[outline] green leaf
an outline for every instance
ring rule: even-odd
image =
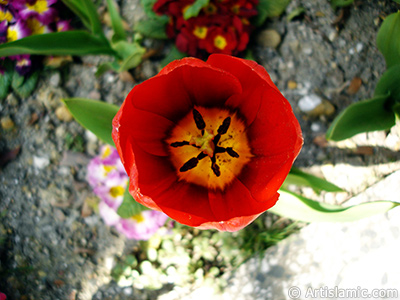
[[[156,14],[153,10],[153,8],[154,4],[159,0],[141,0],[141,3],[144,10],[146,14],[149,18],[156,18],[160,17],[160,16]]]
[[[283,190],[279,190],[280,197],[275,206],[272,207],[269,211],[278,215],[295,220],[306,222],[345,222],[354,221],[375,215],[384,213],[397,206],[400,205],[400,203],[389,201],[376,201],[347,207],[336,205],[331,205],[311,200],[297,194]]]
[[[386,63],[388,69],[396,64],[400,64],[400,11],[390,15],[385,19],[380,28],[378,32],[377,39],[376,43],[378,48],[384,56]]]
[[[331,0],[331,5],[335,10],[338,7],[343,7],[351,5],[354,1],[355,0]]]
[[[305,8],[303,7],[297,7],[297,8],[293,10],[288,14],[287,18],[286,18],[289,23],[292,19],[293,19],[305,13]]]
[[[0,57],[24,54],[55,55],[76,55],[99,54],[117,55],[110,46],[107,41],[92,35],[85,31],[75,30],[77,31],[71,31],[59,32],[36,35],[32,35],[12,42],[6,43],[0,45]]]
[[[100,18],[97,12],[97,8],[95,6],[93,1],[91,0],[79,0],[84,3],[82,4],[85,6],[86,12],[87,15],[91,25],[91,28],[92,32],[100,37],[102,37],[105,39],[101,23]]]
[[[171,62],[178,59],[181,59],[187,56],[187,54],[181,52],[175,47],[177,46],[172,46],[172,47],[168,54],[161,62],[161,66],[164,67]]]
[[[392,105],[397,102],[400,103],[400,64],[391,67],[387,70],[385,72],[381,77],[378,82],[375,88],[374,95],[375,97],[390,94],[390,98]]]
[[[147,37],[157,39],[166,39],[168,38],[166,32],[166,24],[168,20],[168,19],[149,19],[145,20],[142,20],[137,23],[134,28],[134,31],[139,33]]]
[[[113,62],[107,62],[99,65],[99,66],[96,71],[95,76],[100,76],[104,74],[105,72],[110,71],[119,72],[120,67],[118,63],[115,61]]]
[[[83,24],[87,29],[91,30],[91,26],[89,18],[86,12],[86,8],[81,0],[62,0],[62,1],[75,15],[79,17]]]
[[[13,81],[13,82],[12,86],[14,91],[22,98],[27,98],[32,92],[35,88],[39,77],[39,71],[37,71],[27,76],[21,76],[16,72],[14,72]],[[15,82],[14,80],[15,77]]]
[[[112,121],[119,109],[119,107],[105,102],[90,99],[78,98],[71,98],[63,100],[69,110],[75,119],[85,128],[89,130],[93,133],[100,139],[106,143],[115,146],[111,136],[112,130]]]
[[[4,99],[8,95],[9,89],[10,88],[14,71],[14,65],[7,59],[8,60],[4,60],[2,64],[0,64],[4,69],[4,74],[0,74],[0,100]]]
[[[129,185],[128,183],[128,188],[125,189],[123,201],[119,207],[117,211],[117,214],[121,217],[125,219],[131,218],[131,217],[140,213],[143,211],[148,210],[148,208],[142,205],[136,201],[134,199],[129,192],[129,188],[128,190]]]
[[[395,2],[400,4],[400,0],[394,0],[392,1],[396,1]]]
[[[258,15],[251,19],[252,24],[258,27],[262,25],[268,17],[277,17],[281,15],[285,10],[287,6],[290,2],[292,0],[260,0],[258,5],[257,7]]]
[[[195,2],[187,7],[184,12],[183,16],[185,20],[189,19],[189,18],[198,16],[198,15],[202,8],[206,7],[209,4],[210,0],[195,0]]]
[[[126,40],[126,32],[125,32],[120,14],[119,14],[114,1],[112,0],[106,0],[111,20],[112,26],[114,33],[113,38],[112,36],[112,41],[115,42],[122,40]]]
[[[127,58],[123,60],[122,64],[121,64],[119,72],[125,71],[135,67],[139,65],[142,61],[142,58],[146,50],[138,44],[134,43],[135,44],[131,44],[132,50],[133,50],[131,54]]]
[[[377,96],[371,99],[361,101],[350,105],[341,113],[337,116],[329,128],[326,134],[326,138],[330,140],[337,141],[344,140],[362,132],[366,132],[390,129],[395,123],[395,117],[393,112],[387,106],[387,101],[389,97],[389,94]]]
[[[285,187],[291,184],[299,186],[306,186],[311,188],[318,192],[322,190],[329,192],[339,192],[343,191],[341,188],[325,180],[320,178],[304,172],[296,168],[292,167],[292,168],[285,181],[283,185]]]

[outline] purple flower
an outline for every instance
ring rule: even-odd
[[[7,42],[11,42],[25,37],[30,35],[31,34],[31,30],[28,27],[26,23],[22,20],[18,20],[16,23],[8,26],[7,35]]]
[[[26,20],[26,23],[31,32],[32,35],[38,34],[49,33],[53,31],[50,27],[49,25],[42,23],[39,19],[35,18],[30,18]]]
[[[118,154],[115,148],[107,145],[102,147],[99,156],[92,159],[88,166],[88,172],[87,179],[94,192],[101,200],[99,207],[99,212],[105,223],[110,226],[115,226],[118,231],[130,239],[145,240],[149,239],[161,226],[163,226],[168,217],[163,213],[155,211],[144,211],[128,219],[122,218],[116,213],[123,200],[123,196],[128,183],[128,177],[125,171]]]
[[[9,10],[6,6],[0,5],[0,22],[4,21],[11,22],[13,21],[14,17],[14,15]],[[0,3],[1,5],[1,1]]]
[[[16,57],[16,63],[15,70],[22,76],[26,75],[31,69],[32,63],[30,57],[30,55],[20,55]]]
[[[151,236],[155,234],[161,226],[163,226],[168,218],[168,216],[161,212],[157,211],[150,210],[146,210],[134,216],[129,219],[121,219],[115,226],[118,231],[123,234],[129,239],[144,240],[148,240]]]
[[[36,18],[44,24],[48,24],[54,21],[57,12],[55,8],[51,7],[52,4],[56,3],[57,0],[14,0],[13,5],[18,11],[20,17],[26,20],[29,18]]]
[[[59,22],[58,20],[56,24],[57,30],[57,32],[68,31],[73,29],[71,25],[70,24],[70,20],[59,20]]]

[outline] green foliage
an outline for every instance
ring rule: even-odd
[[[150,19],[142,20],[136,24],[134,28],[135,32],[139,33],[145,36],[150,38],[161,39],[166,39],[168,38],[165,31],[166,24],[168,20],[167,18],[165,19]]]
[[[189,18],[198,16],[201,10],[209,4],[210,0],[195,0],[195,1],[193,4],[189,5],[187,9],[185,9],[183,16],[185,20],[189,19]]]
[[[389,201],[375,201],[347,207],[336,205],[329,205],[325,203],[321,203],[282,189],[280,192],[280,198],[276,205],[269,210],[270,212],[295,220],[306,222],[344,222],[353,221],[379,214],[384,213],[395,207],[400,205],[400,203]]]
[[[252,19],[252,23],[256,26],[260,26],[264,23],[267,18],[277,17],[281,15],[286,9],[291,0],[260,0],[258,6],[257,5],[258,15]]]
[[[66,148],[75,152],[84,152],[85,150],[85,142],[82,136],[80,135],[72,135],[71,133],[67,133],[65,136],[64,141],[65,139],[65,144]]]
[[[112,42],[117,42],[122,40],[126,40],[126,33],[123,27],[122,19],[117,9],[113,0],[106,0],[108,9],[110,15],[112,26],[114,33],[113,37],[112,38]]]
[[[382,96],[377,96],[371,99],[365,100],[352,104],[336,117],[326,133],[326,138],[330,140],[339,141],[349,138],[359,133],[380,130],[386,130],[391,128],[395,123],[394,113],[390,110],[387,109],[386,104],[390,94]]]
[[[292,167],[292,168],[285,181],[282,187],[286,187],[289,185],[305,186],[310,187],[317,192],[323,191],[332,192],[340,192],[344,190],[335,185],[325,180],[315,176],[306,173],[296,168]]]
[[[14,71],[12,80],[11,85],[14,91],[15,92],[22,98],[27,98],[32,92],[35,88],[38,80],[39,75],[39,71],[36,71],[31,74],[27,76],[21,76],[15,71]]]
[[[336,9],[338,7],[345,7],[350,5],[355,1],[353,0],[331,0],[331,4],[334,9]]]
[[[106,143],[115,146],[111,136],[112,128],[112,121],[114,117],[118,111],[119,107],[105,102],[88,99],[80,98],[70,98],[63,100],[69,110],[75,119],[85,128],[89,130],[93,133],[100,139]]]
[[[145,12],[148,17],[153,18],[160,18],[160,16],[158,16],[153,10],[153,8],[154,4],[159,0],[142,0],[140,1]]]
[[[129,187],[129,183],[128,186],[125,190],[122,204],[119,207],[117,211],[118,215],[123,218],[127,219],[132,217],[132,216],[136,215],[145,210],[148,210],[148,208],[140,204],[130,195],[128,187]]]
[[[116,55],[115,51],[110,46],[107,41],[91,34],[85,31],[77,30],[70,31],[42,34],[29,36],[12,42],[6,43],[0,45],[0,57],[24,54],[53,55],[76,55],[99,54]]]
[[[388,69],[393,66],[400,63],[400,11],[390,15],[385,19],[380,28],[377,37],[377,46],[383,55],[385,59],[386,63]]]

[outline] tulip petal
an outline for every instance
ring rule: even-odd
[[[272,194],[265,197],[260,201],[255,200],[249,190],[239,179],[235,178],[231,184],[223,191],[210,191],[208,196],[212,210],[217,219],[221,221],[227,221],[236,217],[245,216],[250,216],[259,214],[272,207],[278,199],[279,195],[276,188]]]
[[[224,70],[234,75],[240,81],[243,90],[242,95],[232,97],[227,101],[226,105],[236,108],[243,114],[246,120],[246,124],[251,124],[255,118],[258,111],[261,99],[259,94],[272,88],[279,92],[279,91],[264,68],[253,61],[241,59],[224,55],[216,54],[212,54],[207,61],[210,65]]]

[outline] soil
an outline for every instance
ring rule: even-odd
[[[114,259],[137,244],[128,240],[106,225],[88,203],[95,197],[86,181],[86,167],[90,158],[97,154],[101,142],[65,114],[61,99],[68,97],[80,97],[98,99],[119,105],[134,85],[156,74],[160,69],[161,55],[145,61],[133,72],[135,83],[125,82],[116,74],[108,73],[96,79],[95,74],[97,64],[109,58],[89,56],[76,60],[66,68],[43,72],[34,93],[24,100],[12,93],[0,104],[0,120],[12,120],[12,125],[0,127],[0,152],[9,155],[10,160],[0,168],[0,272],[0,290],[11,299],[82,299],[154,299],[172,287],[156,291],[122,288],[112,281],[110,274]],[[399,9],[400,5],[388,0],[371,0],[357,1],[347,8],[334,11],[327,0],[293,0],[281,17],[269,20],[255,34],[251,48],[257,61],[265,67],[278,87],[291,103],[302,128],[306,143],[295,165],[332,179],[336,183],[347,189],[348,193],[338,198],[326,196],[327,201],[341,201],[399,168],[399,129],[397,125],[390,133],[382,132],[362,135],[341,143],[326,142],[323,136],[335,116],[349,104],[371,97],[377,82],[386,68],[384,59],[376,47],[376,35],[383,18]],[[311,116],[300,109],[299,103],[303,97],[314,94],[332,106],[316,116]],[[129,24],[133,24],[144,16],[138,0],[126,0],[121,3],[123,14]],[[372,167],[374,176],[358,183],[343,178],[354,167]],[[256,37],[267,29],[273,29],[280,34],[281,42],[274,48],[268,47]],[[304,12],[290,21],[286,17],[298,7],[304,7]],[[165,53],[170,44],[145,40],[146,47],[165,46]],[[355,78],[361,79],[359,90],[351,82]],[[336,169],[345,164],[348,168]]]

